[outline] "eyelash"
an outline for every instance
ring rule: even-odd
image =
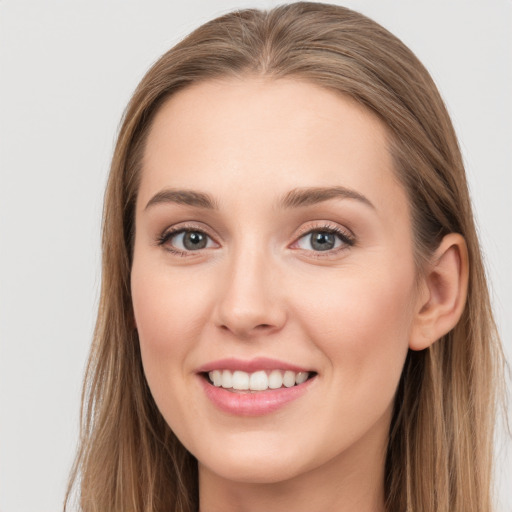
[[[292,245],[297,244],[300,240],[306,236],[316,232],[321,233],[327,233],[335,235],[342,242],[342,246],[340,247],[324,251],[318,251],[302,249],[306,251],[316,258],[328,257],[345,250],[355,245],[356,241],[355,237],[351,234],[335,225],[325,224],[325,225],[316,227],[316,226],[306,228],[299,233]],[[203,229],[193,226],[180,226],[176,228],[170,228],[157,237],[156,245],[163,247],[170,239],[179,234],[189,232],[195,232],[200,233],[212,240],[214,239]],[[182,257],[191,257],[195,251],[183,251],[171,246],[166,246],[165,249],[175,255]],[[202,251],[199,248],[197,252]]]
[[[169,245],[165,246],[166,243],[175,236],[182,233],[191,232],[201,233],[213,241],[213,238],[202,228],[192,225],[182,225],[176,228],[171,228],[163,232],[161,235],[157,237],[156,244],[163,247],[168,251],[173,254],[182,257],[188,257],[192,256],[195,251],[183,251],[174,247]],[[199,252],[200,250],[196,251]]]
[[[325,224],[322,226],[318,226],[308,227],[302,230],[297,237],[293,245],[297,244],[304,237],[313,233],[327,233],[335,235],[343,244],[339,247],[328,250],[322,251],[305,250],[312,256],[316,258],[323,258],[333,256],[354,246],[356,242],[354,235],[334,224]]]

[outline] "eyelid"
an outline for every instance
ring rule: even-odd
[[[294,237],[294,241],[287,247],[306,252],[317,258],[332,256],[353,246],[356,242],[356,237],[350,229],[330,221],[311,221],[304,224],[299,228]],[[206,249],[211,249],[216,247],[207,247],[195,250],[182,250],[178,248],[165,246],[166,244],[173,236],[188,231],[194,231],[202,233],[208,237],[217,247],[220,247],[217,237],[211,233],[211,229],[200,222],[185,222],[167,227],[161,234],[156,237],[156,245],[161,246],[170,252],[182,256],[199,256]],[[338,237],[342,242],[341,246],[329,250],[321,251],[310,250],[297,247],[298,242],[305,236],[314,232],[321,232],[323,231],[331,233]]]
[[[197,256],[205,250],[212,249],[212,247],[206,247],[202,249],[192,250],[184,250],[174,247],[166,246],[167,242],[177,235],[188,231],[191,232],[198,232],[203,234],[209,238],[218,248],[220,245],[217,241],[215,236],[211,234],[211,230],[209,229],[201,223],[187,222],[183,223],[179,223],[168,227],[156,237],[156,245],[164,248],[170,252],[179,256]]]
[[[348,239],[355,240],[355,236],[353,232],[349,229],[335,222],[323,220],[317,221],[311,221],[304,224],[299,228],[295,236],[296,240],[297,239],[313,231],[329,231],[342,234]]]
[[[339,224],[328,221],[319,221],[314,223],[310,222],[300,227],[294,238],[294,242],[288,247],[309,253],[317,258],[332,256],[337,253],[346,250],[356,244],[356,238],[352,231],[345,227],[339,225]],[[331,233],[338,237],[342,242],[341,246],[328,250],[322,251],[318,251],[300,248],[297,245],[300,240],[306,236],[315,232],[326,232]]]

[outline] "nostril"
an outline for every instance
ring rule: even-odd
[[[219,324],[219,328],[223,331],[227,331],[231,332],[238,337],[243,338],[250,337],[256,334],[269,334],[275,330],[277,327],[269,323],[262,323],[251,326],[237,325],[233,323],[231,324],[227,323]]]

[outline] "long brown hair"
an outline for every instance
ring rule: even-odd
[[[193,512],[198,506],[197,463],[176,438],[156,407],[144,377],[131,304],[130,273],[134,231],[134,210],[146,137],[156,110],[175,92],[197,82],[220,77],[259,75],[271,79],[288,78],[304,80],[348,95],[378,115],[387,127],[397,177],[408,193],[413,219],[416,261],[419,272],[444,235],[454,232],[464,235],[471,263],[466,307],[456,328],[426,350],[408,354],[397,393],[389,438],[384,485],[388,511],[491,512],[492,445],[497,385],[502,368],[502,354],[492,314],[461,155],[454,130],[442,100],[428,72],[408,48],[384,28],[360,14],[339,6],[302,2],[263,11],[251,9],[233,12],[204,24],[158,60],[141,81],[126,110],[115,150],[105,198],[103,225],[103,272],[98,318],[83,391],[80,444],[65,501],[69,504],[76,486],[80,510],[87,512],[167,511]]]

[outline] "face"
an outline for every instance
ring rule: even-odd
[[[182,443],[199,461],[201,471],[239,482],[279,482],[330,466],[371,465],[383,461],[394,396],[408,348],[416,297],[410,214],[406,193],[395,178],[383,123],[349,98],[308,83],[290,80],[249,79],[207,82],[183,90],[166,102],[156,116],[147,140],[136,210],[136,231],[131,281],[134,310],[145,374],[158,408]]]

